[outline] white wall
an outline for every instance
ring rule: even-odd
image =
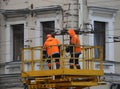
[[[105,58],[106,62],[107,60],[112,61],[116,60],[114,58],[114,43],[112,38],[113,38],[114,32],[114,26],[113,22],[114,24],[115,13],[109,9],[96,8],[92,7],[94,8],[89,8],[89,17],[90,19],[89,20],[91,24],[93,24],[94,27],[94,21],[106,22],[104,23],[106,23],[106,27],[105,30],[106,28],[105,34],[106,36],[105,41],[106,39],[105,45],[106,51],[105,55],[106,53]],[[114,68],[114,64],[104,63],[105,66],[109,66],[108,67],[104,67],[105,73],[114,73],[115,72]],[[90,35],[89,40],[94,39],[94,35]],[[90,44],[93,45],[94,45],[94,40],[90,41]],[[112,37],[111,39],[108,37]],[[107,68],[109,69],[106,69]]]

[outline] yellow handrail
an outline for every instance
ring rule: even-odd
[[[97,62],[100,64],[100,69],[98,70],[103,70],[102,59],[103,58],[102,55],[103,57],[102,47],[96,46],[81,46],[82,52],[81,50],[81,54],[79,58],[79,62],[81,65],[81,69],[84,70],[95,70],[94,68],[94,66],[95,68],[94,63]],[[43,58],[43,47],[41,46],[42,47],[38,47],[26,48],[22,49],[22,71],[26,71],[23,69],[27,69],[25,68],[25,64],[29,63],[32,66],[30,66],[31,71],[35,71],[35,67],[36,65],[35,63],[39,62],[38,65],[39,63],[38,67],[39,65],[39,70],[44,70],[44,67],[46,63],[47,65],[47,60],[48,58]],[[65,51],[66,47],[70,46],[68,45],[60,45],[60,57],[58,59],[60,60],[60,64],[62,66],[59,68],[70,68],[68,67],[69,65],[70,54]],[[49,58],[52,62],[53,66],[54,67],[55,59],[56,58]],[[95,53],[96,55],[96,53],[94,52],[98,52],[96,57]],[[73,56],[73,59],[75,59],[75,56]],[[47,68],[46,66],[45,68]],[[54,69],[56,68],[54,68],[52,68]],[[96,50],[98,51],[95,51]]]

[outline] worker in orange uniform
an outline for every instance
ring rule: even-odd
[[[69,28],[67,32],[70,36],[70,45],[74,45],[72,46],[73,48],[71,52],[70,50],[71,58],[69,62],[70,62],[70,68],[73,69],[74,67],[74,62],[77,69],[80,69],[79,60],[80,59],[78,59],[80,54],[81,54],[80,40],[79,38],[76,34],[74,30],[75,29],[70,28],[70,30]],[[75,58],[73,61],[73,57],[75,57]]]
[[[55,61],[56,65],[56,69],[59,69],[60,65],[59,59],[57,59],[61,57],[60,56],[58,45],[61,43],[55,38],[54,39],[50,33],[49,35],[48,33],[47,38],[44,44],[43,48],[46,49],[48,57],[48,61],[47,59],[49,69],[51,69],[52,64],[51,63],[51,59],[49,58],[56,58]]]

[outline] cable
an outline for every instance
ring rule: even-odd
[[[31,26],[24,28],[25,31],[25,29],[30,30],[32,29],[26,29],[29,28]],[[38,31],[42,31],[43,30],[35,29],[35,31],[38,30]],[[36,27],[39,28],[41,27]],[[106,30],[109,31],[111,30]],[[33,38],[28,38],[31,39]],[[112,29],[111,31],[113,31]],[[119,30],[120,30],[120,29],[119,28]],[[34,38],[35,40],[35,37]],[[40,37],[39,36],[39,38],[40,38]]]
[[[3,46],[12,44],[14,43],[9,43],[13,41],[14,40],[10,40],[8,41],[1,41],[0,44],[1,42],[1,46]],[[113,38],[112,34],[111,36],[107,36],[106,38],[113,39]],[[32,37],[34,38],[31,37],[30,39],[33,40],[37,38],[41,38],[39,37]],[[25,41],[25,39],[20,39],[22,40],[20,41]],[[94,36],[90,36],[88,37],[92,37]],[[120,36],[116,36],[119,37],[120,37]],[[87,36],[86,34],[85,36]],[[31,41],[30,43],[32,43]],[[29,39],[26,39],[27,40]],[[30,41],[28,41],[28,42],[29,42]],[[27,43],[27,42],[26,41],[26,43]],[[114,42],[113,41],[113,43],[114,43]]]
[[[41,28],[42,27],[38,27],[29,26],[25,27],[22,29],[29,31],[29,30],[34,31],[42,31]],[[53,31],[62,30],[64,29],[55,28],[45,27],[45,29],[49,29],[52,30],[53,28]],[[116,28],[113,30],[105,30],[108,31],[120,31],[120,28]],[[7,28],[4,26],[0,26],[2,28]],[[4,30],[9,30],[7,29],[1,29]],[[16,25],[16,24],[15,23],[15,25]],[[12,26],[12,25],[11,24],[11,26]]]

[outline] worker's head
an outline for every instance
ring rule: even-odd
[[[76,35],[76,34],[73,28],[69,28],[71,29],[68,29],[67,33],[72,37],[72,36]]]
[[[51,34],[47,34],[47,38],[49,38],[53,36]]]

